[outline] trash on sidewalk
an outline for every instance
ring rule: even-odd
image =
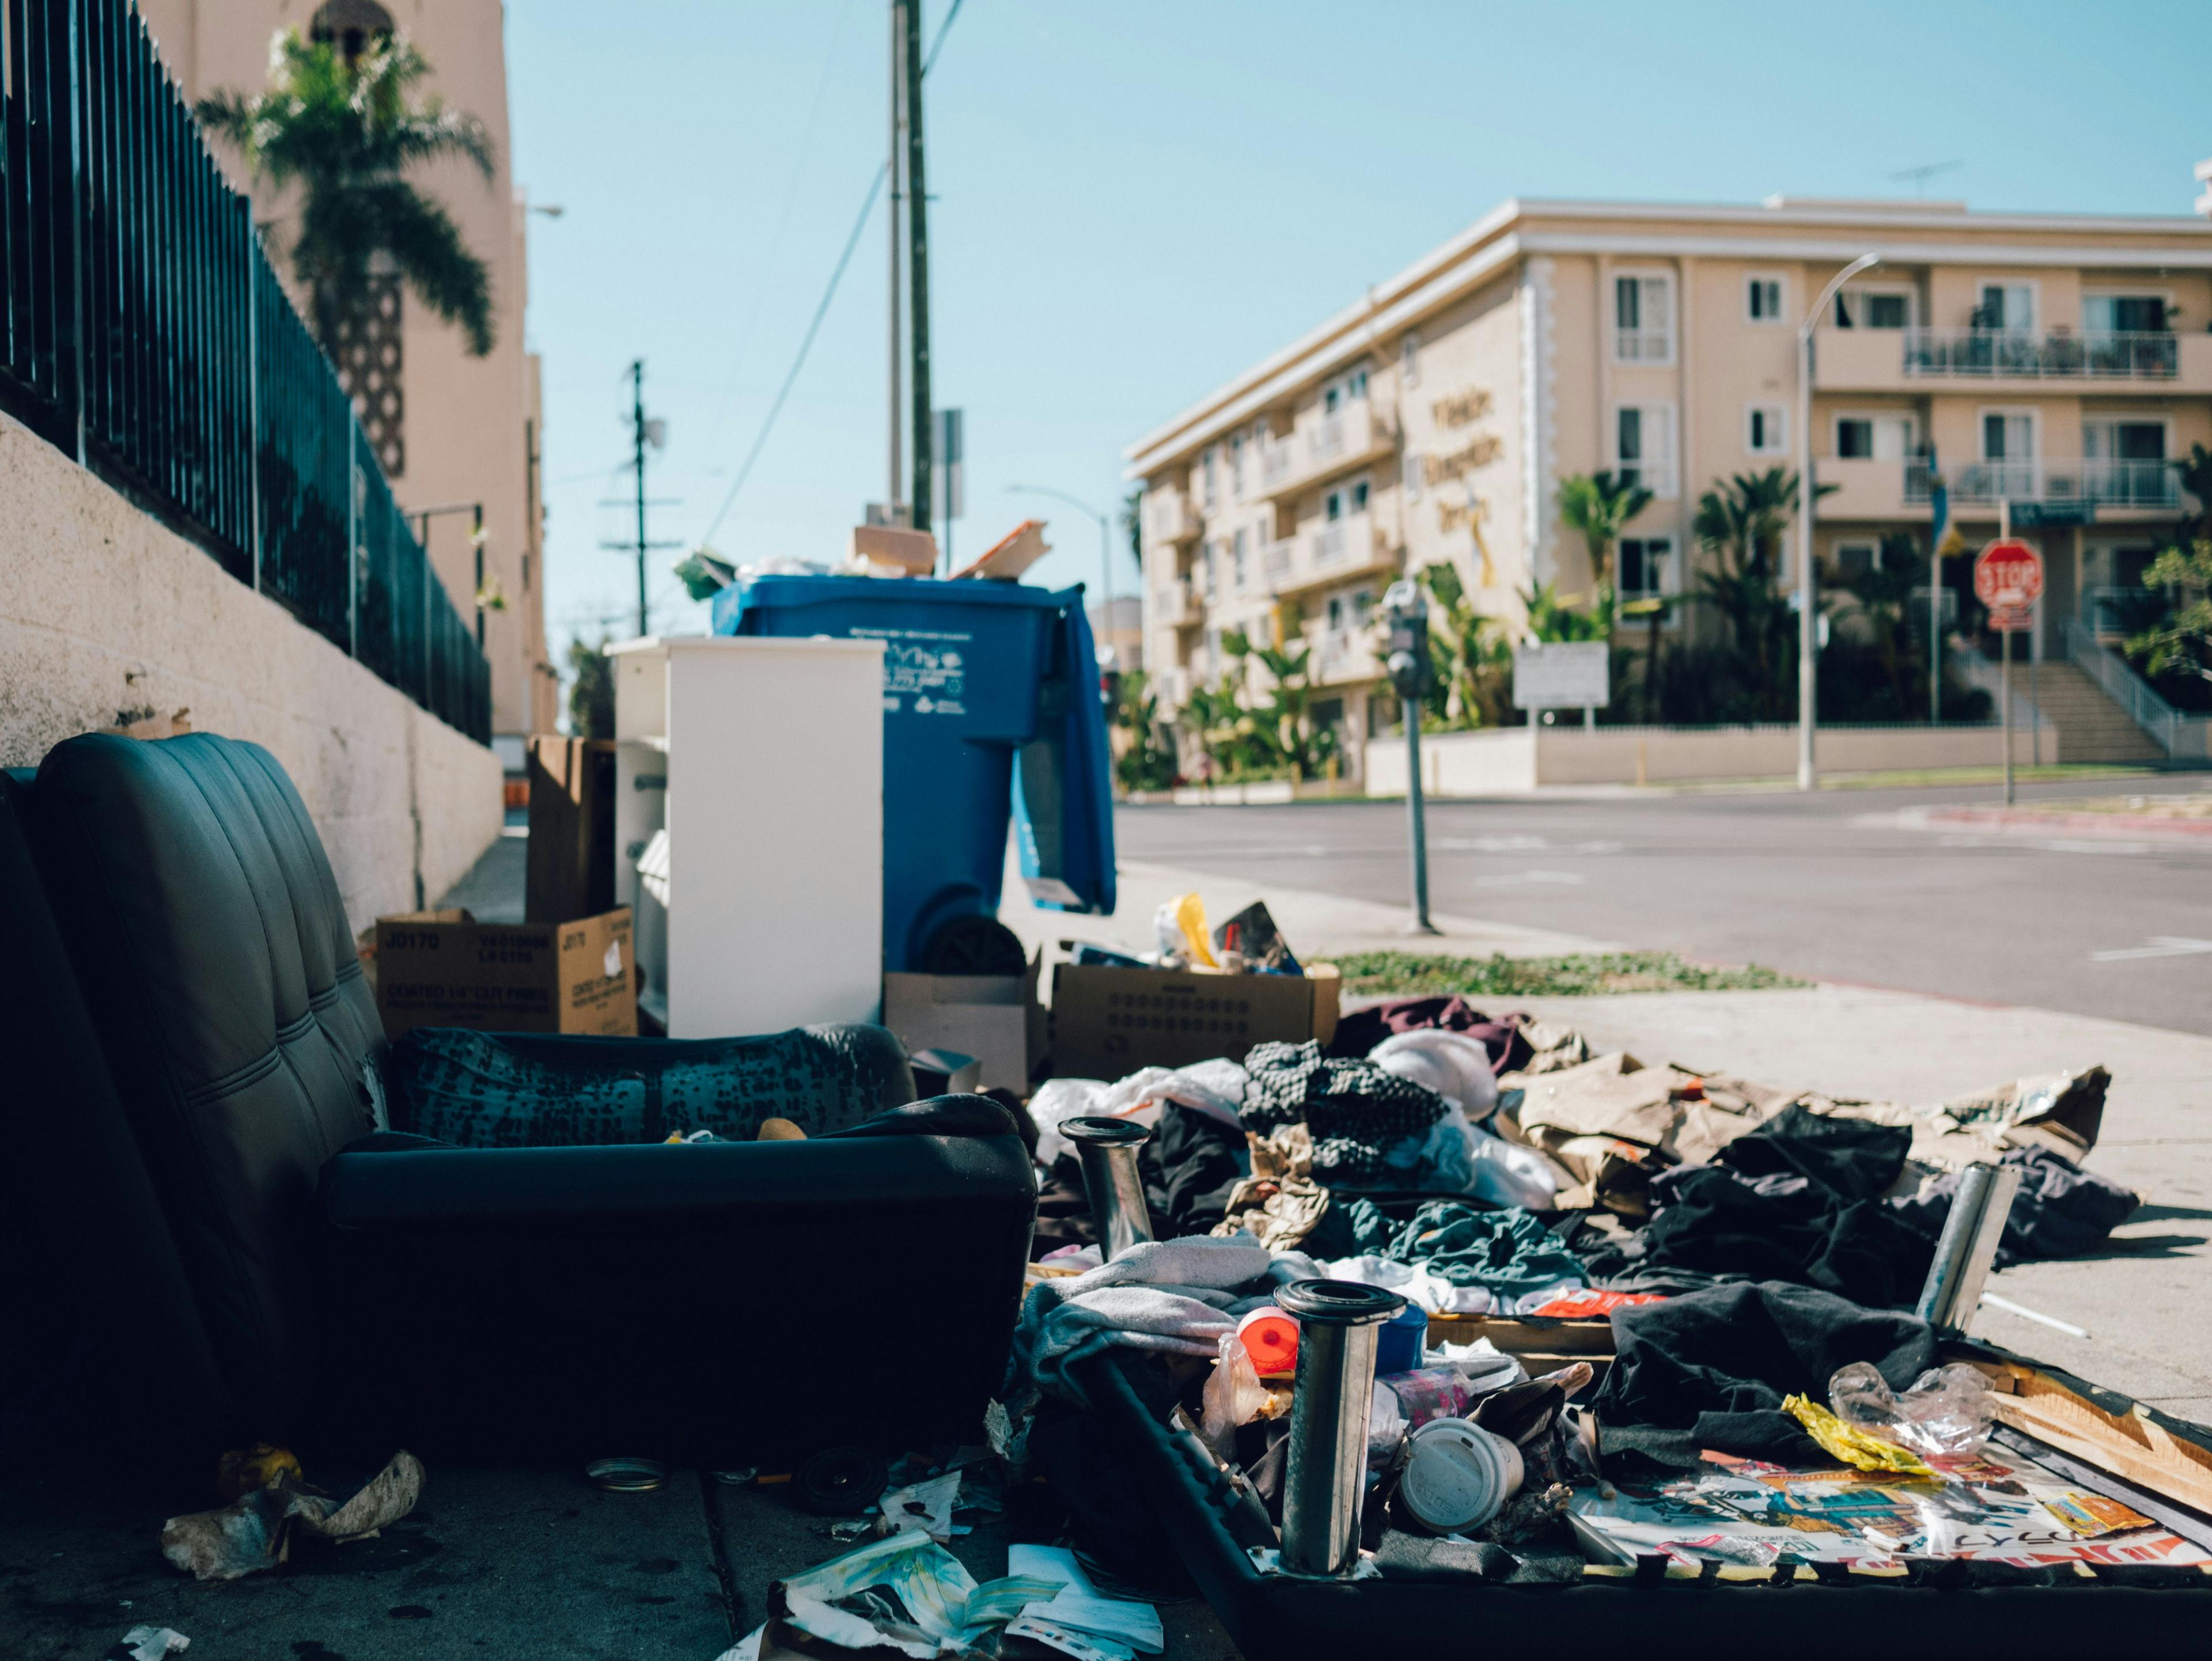
[[[131,1661],[161,1661],[169,1655],[183,1652],[190,1647],[191,1639],[171,1628],[140,1625],[129,1629],[120,1641],[120,1646],[126,1650]]]
[[[267,1486],[251,1491],[224,1508],[169,1519],[160,1535],[163,1555],[173,1566],[203,1580],[234,1579],[288,1561],[294,1537],[301,1534],[339,1544],[370,1537],[409,1513],[418,1500],[425,1482],[424,1468],[414,1456],[403,1450],[363,1488],[341,1505],[297,1480],[294,1469],[279,1470]]]

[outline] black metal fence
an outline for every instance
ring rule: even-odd
[[[490,733],[489,673],[471,623],[463,621],[397,505],[333,368],[283,289],[252,221],[250,201],[229,187],[131,0],[0,0],[0,401],[57,445],[173,518],[227,568],[461,732],[483,742]]]

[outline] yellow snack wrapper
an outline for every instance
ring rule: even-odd
[[[1176,923],[1188,944],[1191,963],[1212,968],[1219,967],[1211,948],[1204,904],[1200,894],[1194,891],[1180,896],[1173,902]]]
[[[1875,1437],[1856,1426],[1846,1423],[1826,1409],[1800,1395],[1785,1397],[1782,1409],[1795,1417],[1823,1450],[1856,1469],[1874,1471],[1893,1471],[1934,1480],[1938,1474],[1910,1450]]]

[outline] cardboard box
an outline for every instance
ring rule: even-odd
[[[1333,964],[1309,964],[1306,975],[1237,975],[1061,963],[1055,969],[1052,1004],[1052,1054],[1057,1076],[1117,1079],[1147,1065],[1177,1066],[1219,1056],[1241,1061],[1253,1045],[1265,1041],[1330,1041],[1339,1016],[1340,979]]]
[[[378,1009],[388,1039],[419,1026],[445,1026],[501,1032],[635,1036],[638,1028],[630,909],[623,907],[558,924],[487,924],[477,923],[466,911],[426,912],[380,918],[376,925],[375,961]]]
[[[946,1050],[973,1057],[981,1064],[980,1088],[1004,1088],[1026,1096],[1034,1064],[1042,1056],[1042,1014],[1036,997],[1042,955],[1020,976],[940,976],[901,973],[886,973],[883,979],[883,1024],[902,1040],[909,1053],[929,1049]]]
[[[526,786],[529,832],[526,857],[526,918],[536,924],[599,915],[616,906],[616,749],[614,742],[538,735],[529,740]]]

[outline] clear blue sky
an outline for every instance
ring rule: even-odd
[[[1112,0],[966,0],[927,87],[936,399],[967,410],[967,507],[955,550],[978,550],[1030,512],[1048,519],[1055,552],[1038,578],[1099,585],[1098,532],[1081,514],[1007,493],[1010,483],[1047,484],[1113,509],[1125,444],[1513,195],[1749,202],[1767,195],[1909,196],[1897,170],[1959,159],[1927,191],[1984,209],[2187,213],[2196,160],[2212,154],[2212,3],[2186,3],[1551,4]],[[655,536],[694,541],[708,528],[785,374],[884,149],[887,0],[507,0],[516,178],[565,217],[532,220],[530,339],[545,360],[550,630],[630,633],[634,569],[597,542],[628,533],[625,514],[597,504],[625,490],[627,363],[646,359],[649,409],[670,421],[669,446],[651,473]],[[879,207],[761,461],[714,543],[726,556],[834,558],[884,478],[885,245]],[[676,554],[654,556],[655,627],[704,627],[668,573]],[[1131,592],[1136,572],[1121,556],[1113,580]],[[949,0],[927,0],[932,36]]]

